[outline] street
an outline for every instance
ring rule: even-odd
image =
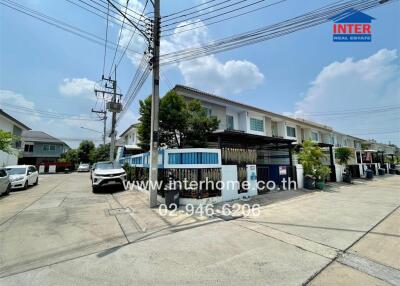
[[[227,220],[178,214],[174,216],[161,216],[157,209],[148,209],[147,195],[139,192],[108,192],[92,194],[88,173],[73,173],[41,176],[39,185],[24,191],[18,191],[0,199],[0,285],[7,285],[164,285],[306,285],[400,285],[400,176],[377,177],[373,181],[357,180],[353,185],[337,184],[322,192],[287,191],[260,196],[247,203],[261,203],[260,215]]]

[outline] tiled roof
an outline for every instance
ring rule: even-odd
[[[67,145],[67,144],[60,140],[44,132],[40,131],[34,131],[31,130],[27,131],[23,131],[22,133],[22,137],[24,141],[36,142],[53,143],[59,143]]]

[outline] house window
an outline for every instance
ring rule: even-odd
[[[272,132],[272,136],[278,136],[278,129],[277,122],[273,121],[272,120],[271,126]]]
[[[263,132],[264,132],[264,124],[263,120],[254,118],[250,118],[250,128],[252,131]]]
[[[33,152],[33,145],[28,145],[28,144],[24,146],[24,152]]]
[[[290,137],[296,137],[296,130],[295,128],[290,126],[286,126],[287,136]]]
[[[211,117],[211,109],[206,107],[203,107],[204,112],[207,117]]]
[[[44,145],[43,146],[43,150],[46,151],[54,151],[56,150],[56,146],[54,145],[50,145],[46,144]]]
[[[316,132],[311,132],[311,140],[314,141],[319,141],[319,134]]]
[[[230,115],[226,115],[227,129],[229,129],[233,130],[234,128],[234,117]]]

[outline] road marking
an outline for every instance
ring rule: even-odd
[[[343,264],[365,273],[394,285],[400,285],[400,271],[396,269],[376,262],[360,256],[354,254],[348,253],[344,253],[337,258],[337,261]]]

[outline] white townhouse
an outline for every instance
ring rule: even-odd
[[[16,165],[18,161],[19,153],[22,147],[22,135],[23,131],[31,130],[30,128],[13,117],[7,113],[0,109],[0,130],[4,131],[9,132],[14,136],[21,139],[13,143],[12,147],[14,151],[12,154],[8,154],[0,150],[0,167],[8,165]]]
[[[309,139],[317,143],[334,144],[334,132],[331,127],[306,120],[293,118],[265,110],[211,94],[192,88],[180,85],[176,85],[174,89],[178,94],[184,96],[187,100],[194,99],[200,100],[204,108],[209,116],[216,116],[220,122],[217,132],[230,131],[237,131],[249,134],[286,139],[296,141],[293,143],[300,143],[305,140]]]
[[[118,153],[120,156],[124,155],[132,155],[137,154],[142,152],[142,148],[139,146],[140,140],[139,140],[137,131],[138,123],[137,123],[130,125],[125,131],[121,133],[120,137],[118,140],[118,144],[119,148]]]

